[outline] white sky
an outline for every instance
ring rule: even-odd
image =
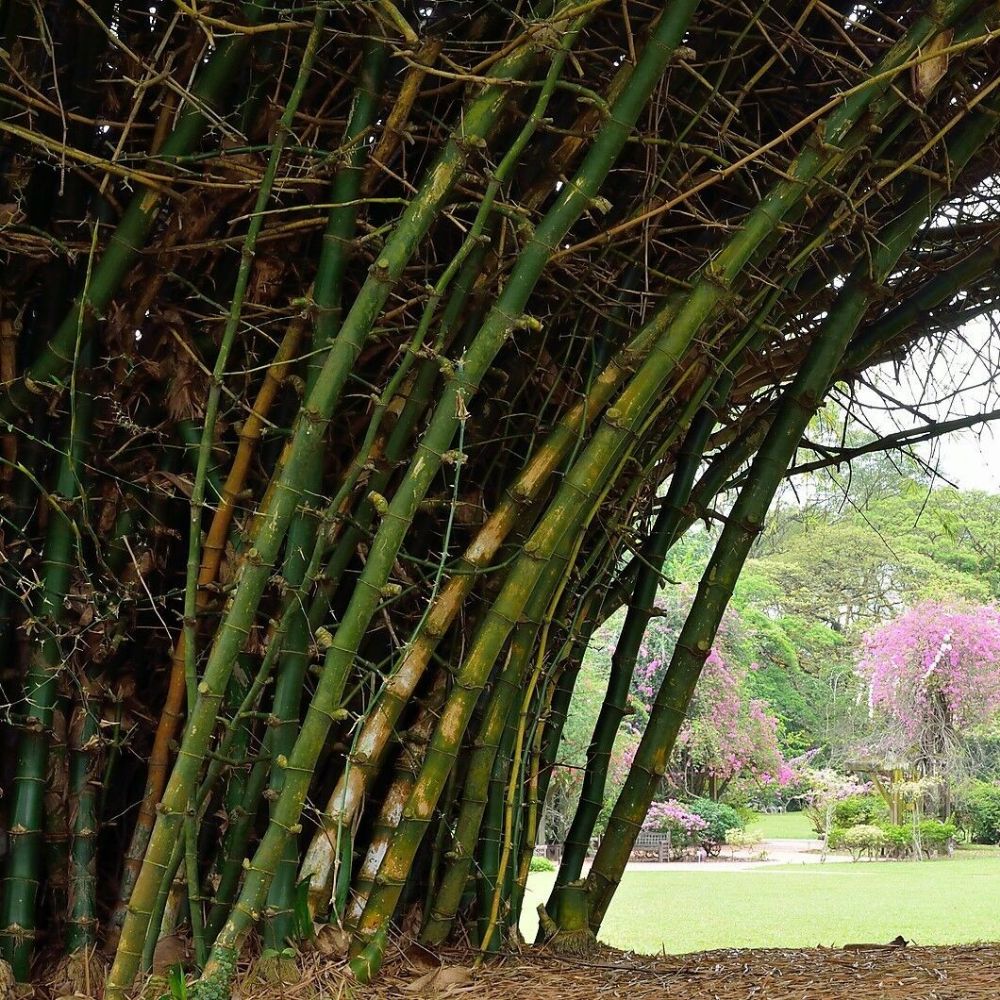
[[[886,404],[871,390],[859,389],[858,396],[868,420],[883,433],[922,426],[921,415],[934,420],[948,420],[970,414],[1000,409],[1000,381],[996,374],[1000,367],[1000,338],[987,322],[978,320],[967,325],[959,335],[949,336],[947,350],[930,347],[919,348],[911,355],[905,368],[898,371],[894,365],[884,365],[873,371],[871,380],[885,392],[919,411],[914,413],[903,410],[887,411]],[[953,484],[963,489],[1000,492],[1000,424],[998,420],[935,439],[917,447],[917,452]]]

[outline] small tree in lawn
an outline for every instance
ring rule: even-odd
[[[992,605],[975,606],[927,601],[865,635],[858,671],[866,686],[870,712],[879,724],[869,750],[872,756],[907,760],[918,775],[938,778],[942,793],[941,808],[945,816],[950,811],[949,780],[960,768],[967,731],[991,718],[1000,707],[1000,609]]]

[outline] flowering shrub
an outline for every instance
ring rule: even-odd
[[[679,843],[697,843],[697,835],[708,827],[707,821],[675,800],[671,799],[666,801],[652,803],[643,824],[643,829],[662,832],[671,832],[673,840]]]
[[[866,783],[860,783],[831,769],[801,768],[799,776],[808,789],[803,798],[804,810],[810,818],[814,829],[818,835],[828,837],[835,824],[834,819],[838,803],[866,794],[872,787]],[[834,846],[828,839],[828,846]]]

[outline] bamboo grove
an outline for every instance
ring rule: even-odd
[[[241,957],[261,954],[279,974],[318,931],[331,936],[355,979],[367,983],[401,935],[432,948],[459,939],[486,956],[515,944],[530,860],[581,657],[595,628],[623,605],[628,610],[555,890],[541,917],[552,948],[585,949],[594,939],[653,797],[736,579],[809,423],[831,389],[951,336],[996,307],[1000,228],[997,179],[1000,5],[969,0],[765,2],[542,0],[509,4],[134,0],[2,0],[0,58],[0,651],[1,952],[19,981],[105,979],[104,996],[129,995],[152,964],[158,939],[178,933],[192,945],[188,968],[200,998],[226,997]],[[670,546],[702,518],[722,525],[716,546],[589,874],[582,874],[633,669]]]

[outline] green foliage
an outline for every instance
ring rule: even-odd
[[[867,824],[861,824],[843,830],[837,842],[850,852],[855,861],[866,855],[870,858],[881,852],[887,842],[886,832],[880,827]]]
[[[934,819],[926,819],[919,822],[918,829],[921,846],[925,851],[939,853],[945,851],[954,840],[957,833],[957,828],[955,824]]]
[[[698,833],[698,838],[708,854],[716,854],[725,842],[729,831],[743,828],[744,822],[737,810],[727,804],[701,798],[695,800],[687,806],[689,811],[699,816],[707,823],[707,827]]]
[[[1000,844],[1000,786],[989,782],[979,781],[966,788],[960,799],[959,812],[973,842],[983,844]]]
[[[188,991],[186,979],[183,967],[179,963],[170,967],[167,974],[167,980],[169,991],[169,996],[174,1000],[187,1000],[188,996]]]
[[[736,849],[751,849],[760,845],[764,839],[759,830],[750,830],[738,828],[727,830],[725,841],[726,846]]]
[[[928,853],[944,853],[949,849],[957,833],[957,827],[952,823],[946,823],[936,819],[925,819],[918,823],[916,829],[912,823],[895,824],[885,823],[863,823],[853,826],[837,826],[832,830],[828,839],[828,848],[835,850],[849,850],[856,861],[866,854],[870,857],[878,855],[891,858],[919,857],[916,841],[918,837],[921,851]]]
[[[834,808],[834,825],[838,827],[849,828],[861,825],[879,825],[888,821],[889,811],[885,802],[880,796],[873,794],[853,795],[837,803]]]
[[[905,824],[895,824],[885,823],[880,826],[885,835],[884,845],[886,853],[896,857],[902,857],[911,853],[913,846],[913,830],[911,825]]]
[[[556,866],[551,860],[546,857],[535,855],[530,859],[530,872],[555,872]]]

